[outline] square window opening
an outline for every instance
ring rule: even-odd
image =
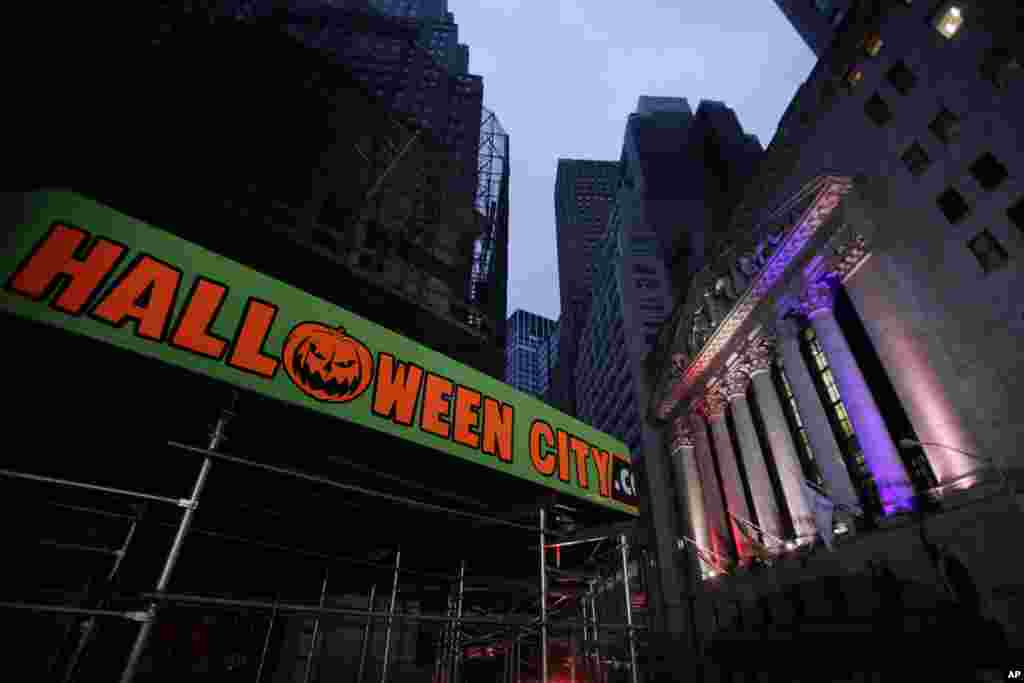
[[[918,79],[902,60],[899,60],[889,69],[886,75],[887,79],[900,94],[907,95],[913,89]]]
[[[901,158],[904,164],[911,173],[915,176],[919,176],[923,174],[931,164],[931,160],[921,145],[915,141],[904,153]]]
[[[929,125],[929,128],[936,137],[946,145],[959,137],[960,125],[960,118],[955,114],[948,110],[943,108],[937,115]]]
[[[877,92],[866,101],[864,109],[867,116],[877,125],[881,127],[889,123],[893,117],[891,110],[885,101],[880,97]]]
[[[969,168],[972,175],[985,190],[991,191],[998,187],[1008,176],[1008,172],[1005,166],[990,153],[985,153],[974,162]]]
[[[953,188],[949,188],[940,195],[937,200],[937,204],[944,215],[952,225],[962,220],[969,212],[969,206],[961,194]]]
[[[976,258],[983,271],[987,274],[1004,267],[1008,260],[1008,254],[987,228],[970,240],[967,245]]]
[[[1007,209],[1007,214],[1011,222],[1024,234],[1024,198],[1021,198],[1013,205]]]

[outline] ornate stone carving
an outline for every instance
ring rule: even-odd
[[[673,435],[672,452],[674,453],[683,448],[693,448],[695,445],[692,426],[686,416],[677,416],[673,423]]]
[[[703,340],[692,329],[689,338],[692,361],[683,378],[671,384],[669,395],[660,400],[657,410],[664,420],[671,413],[678,402],[694,389],[701,376],[755,309],[777,284],[792,261],[818,230],[829,218],[851,186],[850,181],[845,178],[826,176],[817,179],[801,190],[797,204],[791,204],[786,210],[799,208],[800,219],[785,233],[776,250],[770,256],[760,272],[755,271],[752,263],[743,261],[747,253],[737,259],[737,266],[743,274],[752,278],[751,284],[742,294],[722,323],[707,333]],[[700,282],[698,292],[708,285],[709,278],[705,276]]]
[[[675,377],[682,377],[685,373],[686,369],[690,362],[690,358],[684,353],[676,353],[671,356],[672,370]]]
[[[831,311],[834,304],[834,292],[832,279],[827,277],[822,279],[807,283],[801,292],[799,299],[801,312],[809,318]]]
[[[702,405],[702,410],[704,415],[709,421],[720,419],[724,416],[724,412],[728,402],[725,396],[721,392],[717,386],[716,388],[706,392]]]
[[[759,373],[768,371],[773,363],[775,354],[775,342],[772,338],[762,335],[755,339],[753,343],[745,350],[743,360],[745,367],[751,376]]]
[[[721,384],[722,390],[727,399],[731,401],[736,399],[745,397],[747,388],[750,382],[750,377],[742,366],[736,366],[730,370]]]

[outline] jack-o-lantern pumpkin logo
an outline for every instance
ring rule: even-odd
[[[298,388],[308,395],[318,400],[328,402],[348,402],[360,396],[371,383],[373,371],[373,356],[365,344],[346,334],[343,327],[333,329],[323,324],[312,322],[304,322],[295,326],[288,335],[284,347],[282,357],[287,374]]]

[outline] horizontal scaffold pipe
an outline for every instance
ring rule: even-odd
[[[438,615],[379,611],[351,608],[337,608],[272,601],[243,600],[186,594],[162,593],[153,592],[139,594],[142,599],[182,606],[217,606],[227,608],[244,608],[258,610],[277,610],[278,615],[282,613],[363,617],[385,620],[390,618],[402,620],[443,623],[448,622],[459,622],[469,624],[487,624],[509,626],[527,626],[536,622],[536,618],[524,617],[478,617]],[[599,627],[603,630],[645,630],[647,626],[639,625],[601,623]],[[549,625],[556,628],[563,627],[581,627],[584,622],[572,620],[554,622],[549,620]]]
[[[91,616],[104,616],[138,620],[141,613],[134,611],[122,611],[85,608],[37,603],[10,601],[0,601],[0,609],[18,609],[36,612],[68,614]]]
[[[491,524],[499,525],[535,533],[536,527],[493,517],[471,513],[413,499],[340,482],[324,477],[282,467],[236,457],[210,450],[170,441],[168,445],[193,453],[216,459],[328,486],[349,492],[354,492],[391,501],[414,507]]]
[[[0,476],[16,478],[69,487],[102,492],[148,500],[167,503],[183,507],[189,503],[188,499],[180,499],[94,484],[40,475],[5,469],[0,469]]]

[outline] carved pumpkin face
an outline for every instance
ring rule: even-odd
[[[292,381],[305,393],[318,400],[329,402],[347,402],[356,398],[364,392],[371,382],[373,370],[373,356],[364,344],[346,334],[344,328],[332,329],[322,324],[307,322],[294,326],[284,345],[283,358],[285,369]]]

